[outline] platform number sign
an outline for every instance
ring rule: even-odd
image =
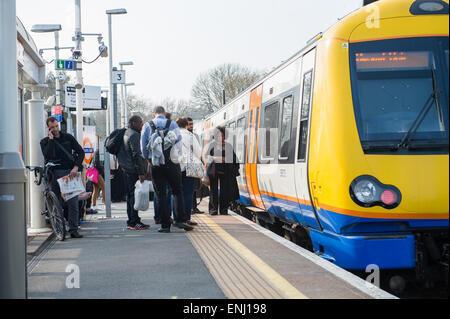
[[[116,84],[125,84],[125,71],[113,71],[113,83]]]

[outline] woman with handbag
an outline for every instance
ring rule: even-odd
[[[240,175],[239,170],[239,163],[231,144],[225,142],[226,134],[226,128],[223,126],[219,126],[214,131],[214,139],[211,141],[206,150],[204,159],[207,164],[206,173],[208,177],[210,186],[210,190],[209,213],[216,216],[219,212],[222,215],[228,215],[228,207],[231,202],[240,198],[238,186],[236,177]],[[220,185],[220,195],[219,192],[219,183]]]
[[[196,225],[198,224],[190,220],[191,216],[193,197],[196,183],[196,179],[202,178],[203,174],[203,165],[201,159],[201,147],[197,139],[191,132],[187,130],[188,121],[186,117],[182,117],[177,119],[176,123],[178,124],[182,138],[181,149],[179,154],[180,166],[182,173],[182,180],[183,194],[185,206],[185,212],[188,225]],[[177,221],[177,216],[175,216],[175,221]]]

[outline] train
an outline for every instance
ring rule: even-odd
[[[449,0],[380,0],[355,10],[312,39],[298,52],[215,112],[196,124],[196,130],[205,145],[210,141],[213,129],[218,126],[227,126],[227,141],[233,146],[241,167],[238,179],[240,198],[234,205],[234,209],[300,244],[325,259],[345,269],[363,272],[374,266],[381,270],[408,270],[421,282],[443,279],[448,271],[449,191]]]

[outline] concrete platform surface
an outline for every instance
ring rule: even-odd
[[[81,299],[117,299],[313,299],[365,299],[394,297],[359,278],[234,213],[222,216],[211,216],[207,214],[195,215],[191,218],[199,224],[192,232],[186,232],[173,227],[170,234],[158,233],[159,225],[154,225],[152,208],[140,215],[144,223],[152,225],[150,230],[126,230],[126,203],[113,203],[112,218],[106,219],[103,209],[96,215],[87,215],[88,221],[81,226],[82,239],[68,239],[63,242],[51,241],[29,265],[28,298]],[[203,201],[199,208],[207,212],[207,202]]]

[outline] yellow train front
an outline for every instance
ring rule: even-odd
[[[317,216],[318,226],[309,230],[315,252],[345,268],[365,270],[368,265],[375,265],[382,269],[416,268],[418,276],[425,280],[436,268],[443,267],[448,269],[449,183],[449,74],[448,1],[404,0],[381,0],[354,12],[325,32],[317,44],[314,80],[313,104],[311,109],[308,163],[308,180],[311,199],[310,207]]]
[[[449,9],[448,0],[380,0],[351,13],[312,41],[308,42],[307,46],[215,113],[207,117],[197,131],[205,137],[210,128],[225,124],[233,134],[230,139],[241,162],[241,176],[237,178],[241,195],[237,205],[243,213],[250,214],[280,233],[284,232],[322,257],[344,268],[353,270],[380,269],[416,269],[416,275],[422,280],[434,280],[432,273],[448,273],[449,195]]]

